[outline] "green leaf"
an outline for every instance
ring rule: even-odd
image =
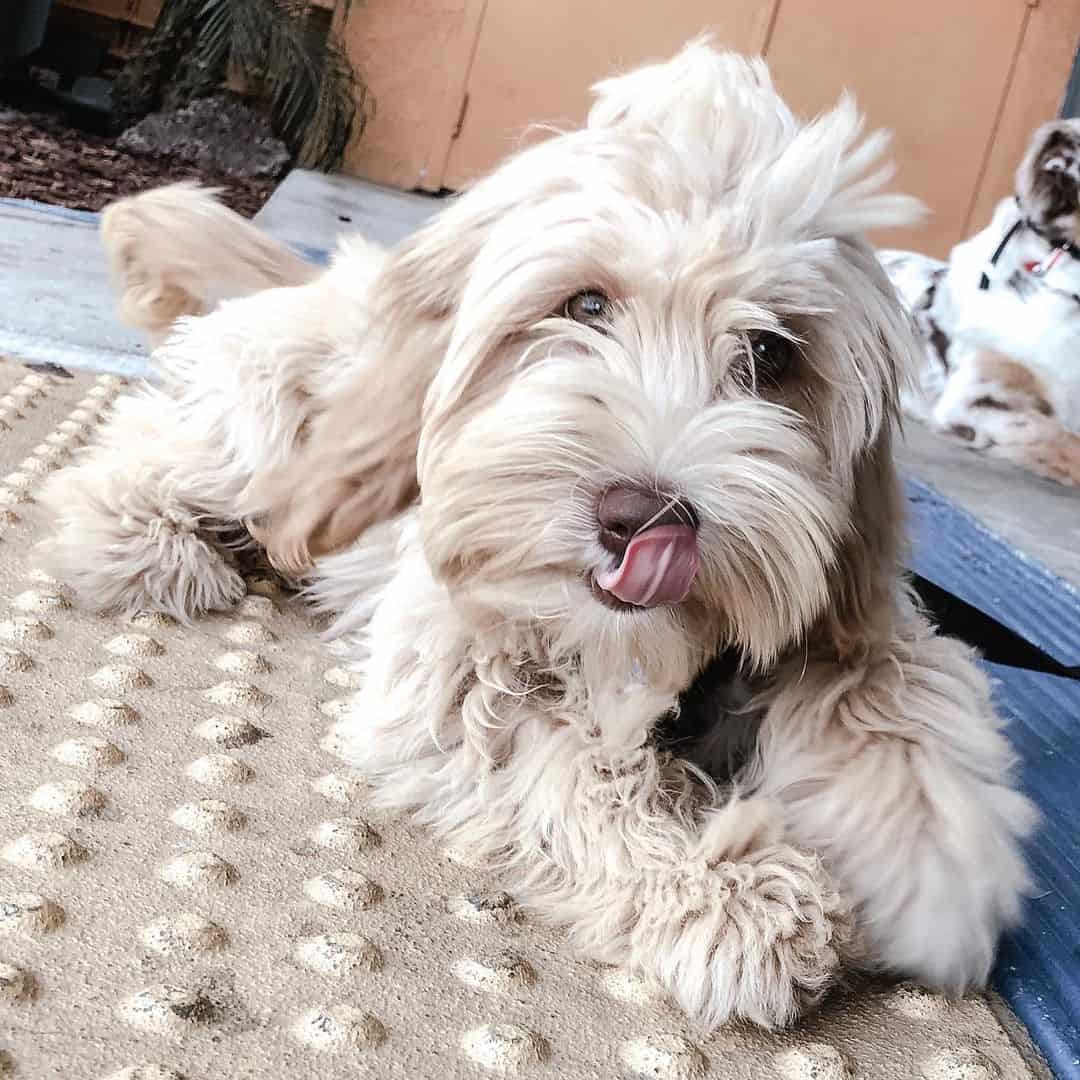
[[[263,88],[268,101],[271,124],[301,165],[327,170],[337,167],[354,132],[362,135],[371,109],[370,93],[333,30],[324,35],[315,28],[308,0],[166,0],[142,56],[134,58],[125,72],[131,82],[139,82],[140,100],[158,104],[170,85],[223,86],[231,74],[238,74],[250,86]],[[341,0],[345,19],[352,0]]]

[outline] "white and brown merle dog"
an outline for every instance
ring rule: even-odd
[[[887,251],[880,255],[898,291],[911,309],[928,346],[919,392],[906,396],[905,410],[939,431],[1065,484],[1080,485],[1080,119],[1049,122],[1036,131],[1016,176],[1016,197],[1000,201],[988,227],[954,248],[947,263],[909,252]]]

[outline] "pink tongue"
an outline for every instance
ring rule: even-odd
[[[596,584],[623,602],[645,607],[659,606],[677,603],[686,598],[698,568],[697,531],[685,525],[662,525],[646,529],[632,538],[618,567],[612,571],[601,571],[596,574]]]

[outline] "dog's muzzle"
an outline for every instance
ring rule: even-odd
[[[608,490],[601,499],[597,511],[600,543],[619,560],[614,569],[597,571],[594,579],[598,588],[623,604],[641,607],[655,607],[679,603],[687,597],[698,569],[697,515],[691,506],[676,497],[633,486],[617,486]]]

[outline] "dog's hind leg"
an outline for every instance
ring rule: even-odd
[[[120,296],[121,318],[146,333],[156,345],[179,317],[204,313],[215,299],[244,295],[267,288],[304,284],[314,278],[320,270],[294,254],[290,249],[220,203],[215,191],[184,181],[117,200],[103,211],[100,233]]]
[[[1008,434],[1016,440],[1011,443],[1002,438],[992,444],[989,451],[992,455],[1006,459],[1025,468],[1036,475],[1070,487],[1080,487],[1080,436],[1064,430],[1053,421],[1041,416],[1028,415],[1014,418]]]

